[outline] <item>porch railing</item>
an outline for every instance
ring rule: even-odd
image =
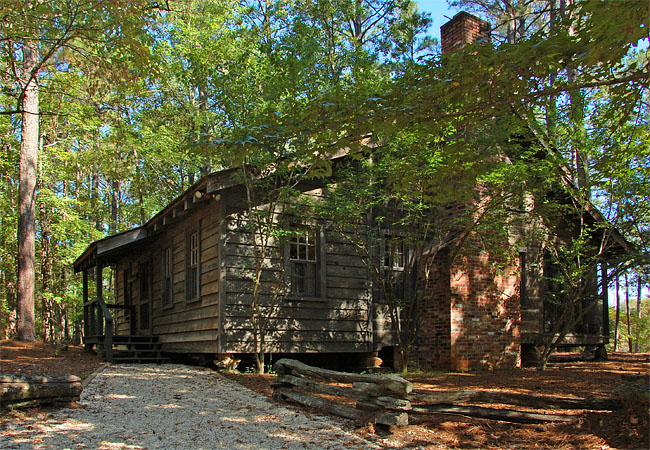
[[[131,305],[108,304],[101,298],[87,301],[84,305],[84,340],[99,344],[101,336],[103,338],[104,353],[106,361],[113,362],[113,351],[114,321],[113,316],[109,309],[121,309],[128,310],[132,312],[133,308]]]

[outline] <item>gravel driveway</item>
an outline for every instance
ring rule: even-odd
[[[340,425],[325,417],[307,416],[277,404],[210,370],[178,365],[113,365],[101,372],[83,390],[80,401],[81,407],[61,409],[34,420],[9,421],[0,432],[0,449],[79,449],[293,449],[353,449],[380,448],[375,444],[363,440],[341,429]]]

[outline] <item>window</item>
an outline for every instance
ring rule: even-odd
[[[543,297],[544,331],[548,332],[553,330],[554,326],[561,317],[563,310],[562,306],[567,304],[566,294],[564,290],[560,264],[555,260],[550,252],[545,251],[543,257],[544,296]]]
[[[186,299],[190,301],[200,299],[200,234],[198,230],[188,233],[186,263]]]
[[[162,303],[163,307],[169,307],[173,306],[173,251],[171,247],[169,247],[164,250],[163,255],[162,278],[163,282],[162,289]]]
[[[316,300],[326,298],[325,271],[325,232],[324,228],[297,229],[285,242],[284,250],[285,254],[285,264],[286,274],[285,279],[287,292],[289,297]]]
[[[317,241],[315,231],[310,230],[295,233],[289,240],[289,259],[290,263],[289,272],[290,278],[291,294],[302,296],[316,297],[318,295],[317,288],[317,271],[318,267],[317,250]]]
[[[383,253],[383,265],[382,269],[386,282],[388,294],[395,297],[395,299],[404,299],[405,293],[405,279],[407,248],[401,239],[385,234],[383,241],[384,250]]]
[[[131,296],[131,284],[129,280],[129,269],[124,269],[122,273],[123,283],[123,303],[125,306],[124,312],[125,316],[129,315],[131,311],[131,303],[132,305]]]
[[[386,247],[384,257],[384,267],[388,269],[388,268],[392,268],[393,270],[404,271],[405,265],[405,256],[404,245],[403,241],[402,241],[388,237],[385,240],[385,245]]]

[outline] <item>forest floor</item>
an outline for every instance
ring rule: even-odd
[[[371,426],[359,428],[355,431],[362,437],[391,448],[416,448],[437,449],[460,448],[471,449],[536,448],[573,449],[650,449],[648,434],[650,428],[647,404],[631,404],[627,401],[623,408],[616,411],[559,411],[551,409],[544,412],[572,414],[576,416],[574,423],[537,425],[513,424],[499,421],[447,415],[409,416],[410,426],[394,431],[392,435],[379,438]],[[416,389],[433,389],[456,390],[476,389],[506,392],[592,398],[611,398],[623,375],[647,375],[650,371],[650,356],[646,354],[612,354],[607,361],[588,361],[566,357],[550,363],[546,372],[539,372],[534,369],[520,369],[465,373],[439,372],[410,374],[408,378],[414,383]],[[0,341],[0,374],[39,375],[43,376],[76,375],[84,379],[104,364],[93,355],[85,352],[79,347],[55,347],[38,342],[34,343],[20,343],[12,341]],[[274,375],[260,375],[228,373],[228,377],[255,391],[271,397]],[[11,419],[11,412],[0,415],[0,423]],[[482,405],[498,408],[504,405]]]
[[[451,448],[474,449],[530,449],[535,448],[560,449],[649,449],[649,410],[646,404],[626,404],[624,408],[616,411],[569,411],[550,409],[543,411],[548,414],[572,414],[576,416],[574,423],[560,424],[516,424],[493,420],[439,414],[431,416],[409,415],[409,427],[394,430],[389,440],[392,446],[397,443],[399,448],[447,449]],[[415,389],[435,390],[477,390],[587,398],[612,398],[615,387],[621,382],[621,375],[648,375],[650,371],[650,355],[618,353],[610,356],[607,361],[585,360],[578,355],[563,355],[549,364],[546,371],[540,372],[533,368],[460,373],[450,372],[411,373],[406,377],[414,383]],[[271,396],[273,375],[228,374],[226,375],[255,391]],[[359,434],[366,438],[375,430],[371,427],[357,429]],[[510,406],[481,404],[488,407],[499,408],[524,409]]]

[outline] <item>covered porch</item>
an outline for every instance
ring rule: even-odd
[[[135,305],[128,301],[118,302],[116,294],[106,291],[104,269],[113,267],[120,258],[125,258],[132,252],[136,252],[148,241],[146,228],[140,227],[92,243],[86,250],[73,264],[75,273],[82,272],[83,288],[83,342],[86,349],[90,351],[94,348],[106,362],[162,362],[159,339],[152,334],[152,326],[147,333],[140,333],[136,327],[130,326],[128,333],[118,333],[116,320],[118,311],[123,311],[122,317],[127,317],[133,322],[135,315]],[[150,318],[150,304],[143,312]]]

